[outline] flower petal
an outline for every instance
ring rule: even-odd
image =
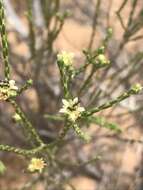
[[[66,113],[68,111],[64,108],[62,108],[58,111],[61,113]]]
[[[77,97],[73,99],[74,104],[78,103],[78,97]]]
[[[83,107],[78,107],[78,111],[81,112],[85,111],[85,108]]]
[[[69,105],[69,101],[65,100],[67,99],[62,99],[62,102],[64,106],[68,107]]]
[[[10,87],[11,86],[15,85],[15,81],[14,80],[10,80],[9,83]]]

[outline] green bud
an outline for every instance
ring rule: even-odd
[[[113,30],[110,26],[107,30],[107,34],[110,38],[111,37],[113,33]]]
[[[64,21],[64,19],[65,19],[70,16],[71,16],[71,12],[68,10],[63,13],[59,12],[58,13],[57,11],[56,16],[60,21]]]
[[[72,12],[70,10],[66,10],[64,13],[64,17],[66,17],[66,18],[72,15]]]
[[[106,58],[104,54],[99,54],[96,59],[98,65],[100,66],[104,66],[110,64],[110,61]]]
[[[131,89],[134,93],[139,93],[143,88],[141,85],[142,84],[136,83],[138,84],[134,84]]]
[[[105,50],[105,47],[104,46],[100,46],[102,47],[98,48],[98,52],[97,50],[98,54],[104,54]]]
[[[30,85],[34,84],[33,83],[33,81],[34,80],[31,79],[27,80],[27,84]]]

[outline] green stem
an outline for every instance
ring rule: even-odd
[[[65,124],[65,125],[62,131],[59,136],[59,141],[63,140],[70,128],[70,124]]]
[[[75,132],[78,136],[80,138],[86,142],[88,143],[91,139],[90,136],[89,136],[81,130],[77,124],[73,124],[72,126]]]
[[[33,0],[29,0],[27,1],[28,7],[28,12],[27,16],[29,27],[29,37],[30,41],[29,46],[31,54],[31,57],[34,58],[36,54],[36,50],[35,45],[36,47],[35,31],[34,25],[33,18],[32,8]]]
[[[64,118],[60,116],[56,115],[52,115],[46,114],[45,113],[44,118],[51,120],[58,121],[64,121]]]
[[[132,24],[133,18],[135,11],[135,9],[137,5],[138,0],[133,0],[133,2],[132,9],[131,9],[128,21],[128,25],[127,23],[128,27]]]
[[[86,118],[88,116],[90,116],[95,113],[105,109],[109,108],[122,101],[126,99],[132,95],[136,94],[139,92],[137,91],[132,88],[130,90],[122,94],[115,99],[101,105],[101,106],[93,108],[87,112],[85,114]]]
[[[4,62],[4,69],[5,79],[8,80],[9,80],[10,76],[10,71],[9,60],[8,53],[9,55],[8,50],[8,41],[6,32],[5,21],[5,15],[3,3],[3,0],[0,0],[0,29],[2,44],[2,51]]]
[[[90,82],[92,77],[94,74],[96,70],[96,67],[94,65],[91,72],[89,75],[82,86],[79,91],[79,96],[81,93],[87,86]]]
[[[21,109],[14,100],[9,100],[9,101],[13,106],[15,109],[17,114],[19,114],[25,127],[27,132],[30,136],[30,140],[31,140],[37,143],[38,144],[42,145],[43,143],[43,142],[38,134],[38,132],[36,130],[32,125],[30,121],[28,120],[26,116]]]
[[[25,84],[19,89],[18,94],[20,95],[23,91],[27,90],[32,84],[34,82],[30,79],[28,80],[27,80]]]
[[[40,152],[45,148],[46,148],[46,145],[43,145],[30,150],[23,149],[21,148],[17,148],[12,146],[0,144],[0,151],[3,151],[15,153],[20,155],[27,156],[34,155]]]
[[[95,8],[95,13],[94,14],[92,28],[92,32],[89,43],[88,48],[88,49],[92,49],[92,46],[94,42],[94,36],[95,38],[97,24],[100,11],[101,0],[98,0]]]
[[[67,72],[68,72],[67,68],[63,67],[65,66],[62,66],[60,62],[57,62],[59,68],[61,81],[61,84],[63,88],[64,94],[64,98],[67,99],[70,97],[69,82],[70,84],[70,75],[69,77]]]

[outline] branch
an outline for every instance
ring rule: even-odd
[[[12,146],[0,144],[0,151],[3,151],[10,152],[25,156],[36,155],[34,154],[41,152],[45,147],[46,149],[46,145],[43,145],[33,149],[29,150],[18,148]]]
[[[85,113],[84,113],[86,117],[89,116],[90,116],[95,113],[105,109],[109,108],[122,101],[126,99],[132,95],[138,94],[142,89],[142,88],[138,83],[137,85],[133,85],[133,87],[128,91],[124,93],[117,97],[117,98],[105,103],[102,105],[98,107],[93,108],[87,112]]]

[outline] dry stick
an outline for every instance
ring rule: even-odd
[[[128,0],[125,0],[123,1],[121,6],[117,12],[117,16],[119,17],[119,20],[122,26],[125,31],[126,34],[126,30],[127,30],[125,25],[124,24],[121,16],[120,13],[127,3]],[[123,40],[120,44],[119,48],[114,57],[114,61],[117,57],[117,55],[118,57],[120,53],[123,48],[128,41],[128,39],[123,38]],[[107,73],[108,75],[109,70],[108,70],[104,73],[106,77]],[[132,18],[131,19],[132,21]]]
[[[53,2],[51,1],[47,2],[47,7],[49,11],[46,10],[46,14],[45,12],[46,16],[45,17],[47,21],[46,23],[47,33],[47,37],[46,42],[47,48],[50,54],[51,54],[53,46],[54,39],[55,39],[58,34],[57,33],[59,29],[57,29],[57,24],[58,26],[57,20],[58,19],[56,19],[54,27],[51,31],[51,29],[50,24],[51,26],[51,22],[54,17],[55,13],[57,13],[59,9],[60,3],[60,1],[58,0],[54,1]]]
[[[94,14],[92,28],[92,32],[89,43],[88,48],[89,49],[91,49],[93,44],[96,31],[97,21],[98,21],[99,11],[100,10],[101,0],[98,0],[95,8],[95,13]]]
[[[132,9],[131,9],[128,21],[128,25],[127,23],[128,27],[129,27],[133,20],[133,16],[134,16],[135,9],[137,5],[138,0],[133,0],[133,2]]]
[[[143,35],[138,35],[138,36],[131,38],[130,41],[135,41],[139,40],[143,38]]]
[[[124,24],[123,20],[120,14],[120,13],[126,4],[128,0],[124,0],[121,5],[119,9],[116,13],[119,19],[120,23],[124,30],[126,30],[126,28]]]
[[[134,16],[135,9],[137,5],[138,0],[134,0],[133,3],[132,8],[130,12],[128,22],[125,28],[123,29],[125,30],[123,36],[123,40],[120,44],[119,49],[117,53],[121,51],[121,50],[125,45],[126,44],[130,41],[130,37],[132,36],[141,29],[142,25],[142,18],[136,17],[138,18],[133,20],[133,16]],[[124,8],[125,4],[127,3],[125,3],[123,7],[122,8],[122,9],[120,8],[118,12],[117,10],[117,14],[121,15],[120,14],[120,11]],[[124,1],[126,2],[126,0]]]
[[[135,69],[138,70],[136,69],[140,69],[141,65],[139,65],[139,63],[142,59],[143,57],[143,53],[142,56],[136,58],[136,55],[135,57],[132,61],[131,59],[131,65],[127,65],[120,68],[112,74],[110,78],[112,82],[113,78],[114,80],[118,80],[118,76],[117,73],[120,73],[121,75],[122,72],[130,67],[131,67],[131,69],[129,71],[127,76],[121,79],[120,83],[121,83],[128,80],[129,78],[130,76],[130,78],[134,75],[135,71]],[[116,89],[118,86],[118,84],[115,85],[111,88],[110,93],[107,94],[112,94]],[[107,87],[108,90],[110,87],[110,83]],[[132,66],[132,68],[131,66],[133,62],[135,67]]]
[[[3,0],[0,0],[0,29],[2,44],[2,50],[4,65],[4,69],[5,79],[8,80],[10,79],[10,68],[9,64],[8,49],[8,43],[6,31],[5,22],[5,15],[3,3]]]
[[[128,79],[132,77],[139,68],[140,70],[141,65],[138,64],[138,66],[136,63],[135,67],[132,66],[127,76],[123,78],[120,79],[120,81],[121,85],[124,81],[128,81]],[[115,87],[114,85],[112,89],[111,87],[110,94],[114,94],[112,93],[116,90],[117,92],[119,87],[120,88],[118,84],[115,85]],[[115,79],[117,77],[114,77],[114,81]],[[124,66],[123,68],[125,69]]]
[[[33,17],[33,13],[32,8],[33,0],[29,0],[27,1],[28,11],[27,16],[29,28],[29,37],[30,41],[29,46],[31,54],[31,57],[34,58],[36,54],[36,47],[35,49],[36,43],[35,30],[34,26]]]

